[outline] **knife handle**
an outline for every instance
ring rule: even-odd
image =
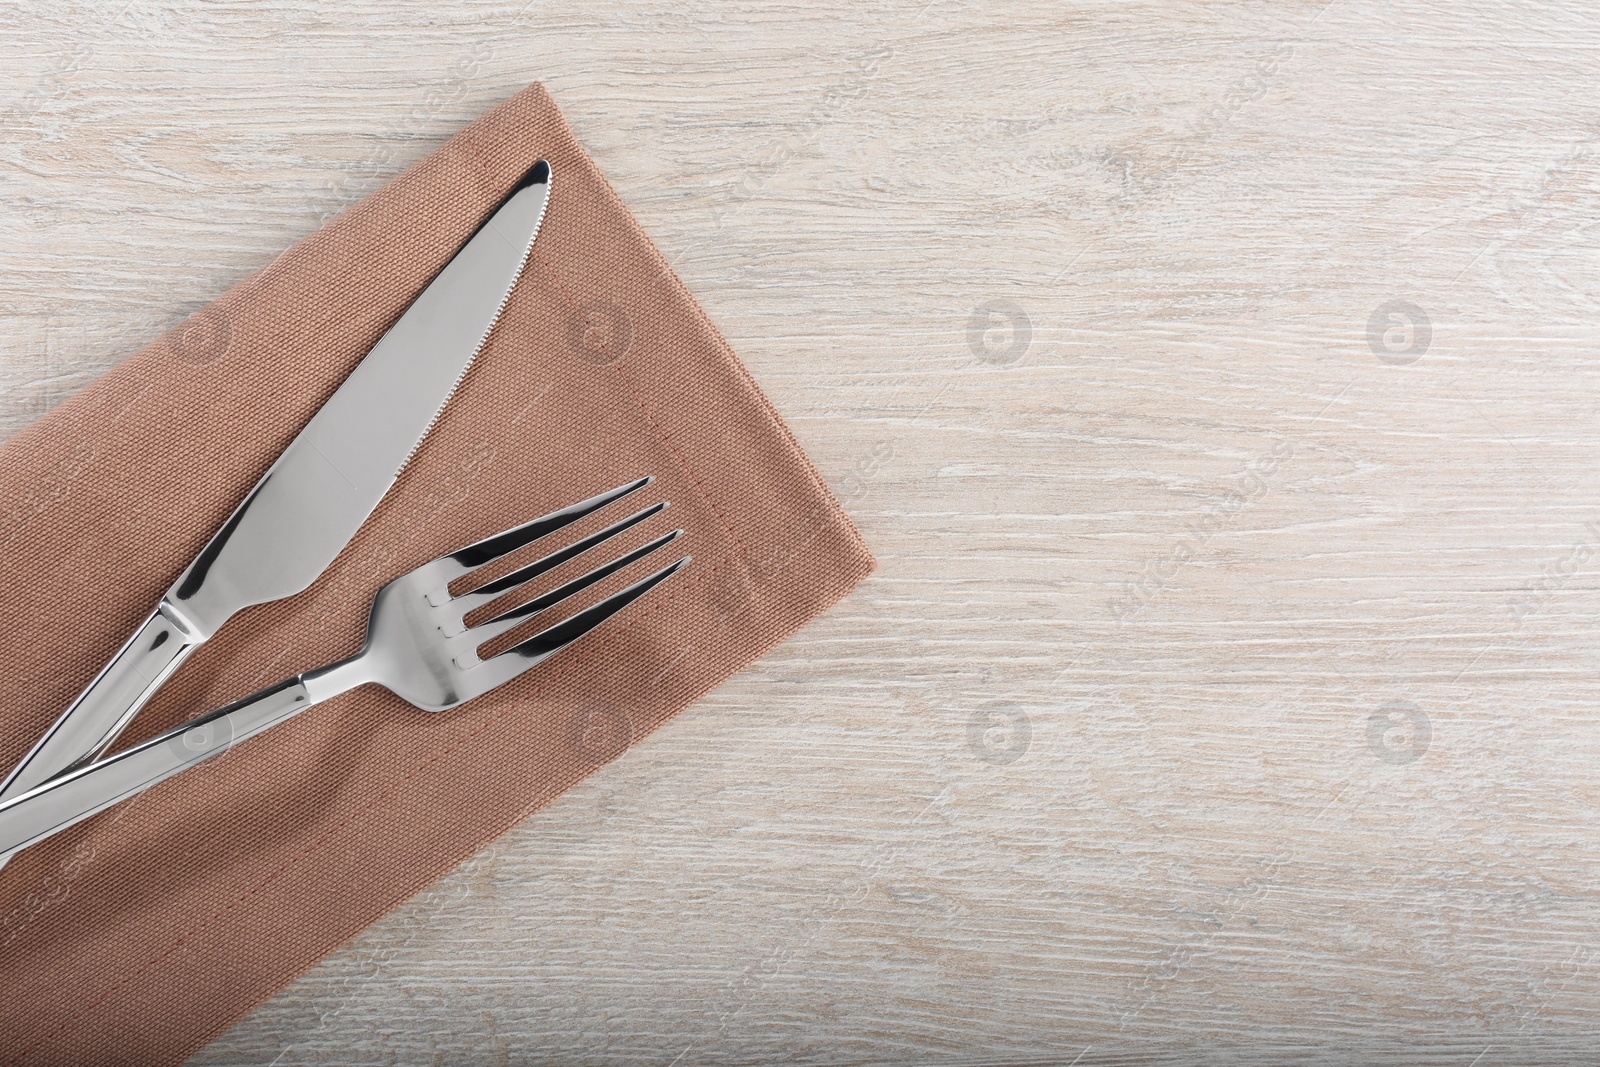
[[[50,836],[230,748],[233,744],[290,718],[316,702],[299,678],[290,678],[91,765],[79,767],[0,804],[0,850],[9,853]]]
[[[7,800],[80,765],[91,762],[111,744],[149,698],[202,641],[164,599],[134,635],[45,734],[0,786],[0,801]]]

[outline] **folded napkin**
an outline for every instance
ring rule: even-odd
[[[114,652],[295,434],[530,164],[542,156],[554,167],[550,209],[528,265],[487,345],[410,467],[344,552],[309,591],[240,613],[178,672],[125,735],[128,744],[269,683],[357,651],[372,595],[387,580],[450,549],[649,472],[694,565],[546,666],[452,712],[426,715],[373,685],[337,699],[18,856],[0,875],[0,1064],[177,1064],[341,943],[627,748],[843,596],[874,566],[864,544],[779,417],[586,154],[540,86],[500,104],[438,150],[0,447],[0,579],[11,624],[0,638],[0,765],[11,767]]]

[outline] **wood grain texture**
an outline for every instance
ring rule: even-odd
[[[1600,238],[1600,13],[1587,3],[1302,2],[816,3],[345,4],[123,1],[0,7],[0,426],[12,433],[533,79],[545,81],[602,167],[783,413],[874,547],[882,570],[841,607],[290,986],[195,1059],[194,1064],[660,1064],[1589,1063],[1600,1038],[1600,671],[1600,358]]]

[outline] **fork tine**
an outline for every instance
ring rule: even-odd
[[[500,685],[533,667],[581,638],[690,563],[694,557],[686,556],[677,561],[563,621],[492,657],[479,668],[496,676],[491,685]]]
[[[532,542],[583,518],[616,500],[654,482],[654,476],[646,476],[503,532],[486,538],[444,557],[460,566],[463,574],[502,557]]]
[[[665,501],[661,501],[578,541],[514,571],[501,578],[472,590],[454,599],[459,611],[463,615],[536,577],[545,573],[603,543],[666,509],[670,505]]]
[[[573,596],[650,554],[679,537],[684,531],[680,529],[661,536],[631,551],[525,603],[512,608],[468,630],[465,639],[475,648]]]

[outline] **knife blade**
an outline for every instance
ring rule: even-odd
[[[470,367],[509,298],[544,219],[552,174],[547,160],[532,166],[328,399],[166,593],[144,623],[0,786],[3,801],[99,757],[176,668],[239,610],[296,594],[309,586],[343,549],[404,469]]]

